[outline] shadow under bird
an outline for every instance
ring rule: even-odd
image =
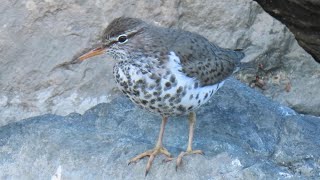
[[[189,125],[189,136],[188,145],[186,151],[179,154],[176,160],[176,168],[180,166],[184,156],[192,154],[203,154],[202,150],[193,150],[192,144],[196,119],[195,110],[208,101],[223,84],[225,79],[234,73],[240,64],[240,60],[244,57],[244,53],[239,50],[224,49],[210,42],[202,36],[194,33],[177,29],[165,28],[149,24],[139,19],[124,17],[120,17],[112,21],[105,30],[101,41],[98,46],[87,52],[77,57],[73,62],[80,62],[94,56],[100,55],[105,53],[113,57],[118,62],[114,65],[113,72],[117,84],[122,92],[133,102],[139,106],[152,112],[162,116],[162,121],[159,136],[156,144],[154,148],[138,155],[129,161],[129,164],[135,162],[149,155],[149,159],[147,163],[145,175],[149,172],[153,161],[156,155],[163,154],[167,157],[167,160],[172,160],[171,155],[162,143],[165,126],[169,116],[188,115]]]

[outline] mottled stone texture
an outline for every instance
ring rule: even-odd
[[[157,157],[146,179],[254,179],[320,179],[320,165],[320,129],[319,118],[297,114],[291,109],[274,102],[232,78],[221,89],[212,100],[198,111],[198,115],[195,133],[194,148],[204,150],[205,155],[186,156],[183,160],[182,167],[175,171],[175,161],[165,163],[161,161],[166,157],[161,155]],[[47,115],[26,119],[19,122],[9,124],[0,128],[0,179],[48,179],[57,171],[58,177],[60,168],[62,179],[144,179],[146,158],[128,167],[128,160],[137,154],[153,147],[158,134],[161,118],[136,107],[126,97],[119,97],[109,103],[96,106],[86,112],[82,115],[74,113],[67,116]],[[188,120],[186,116],[169,118],[164,135],[164,144],[175,157],[187,147]]]
[[[260,75],[267,83],[266,90],[260,91],[275,100],[290,106],[299,112],[320,115],[320,98],[318,94],[320,87],[320,76],[319,65],[296,42],[293,35],[286,27],[266,13],[257,3],[251,0],[204,0],[200,1],[180,0],[165,1],[157,0],[146,1],[142,0],[95,0],[91,1],[77,0],[2,0],[0,4],[0,126],[28,117],[48,113],[63,115],[76,111],[82,113],[98,103],[110,101],[114,96],[115,83],[112,74],[112,66],[114,62],[110,57],[98,57],[69,69],[55,68],[58,64],[71,60],[74,55],[86,48],[91,47],[103,30],[114,18],[122,15],[141,18],[149,22],[168,27],[179,28],[198,33],[217,43],[221,47],[245,49],[246,61],[255,61],[264,65],[264,70]],[[241,79],[247,84],[255,78],[257,72],[254,70],[241,75]],[[284,90],[287,86],[291,87],[289,91]]]
[[[263,9],[286,25],[293,33],[298,41],[299,45],[309,52],[316,61],[320,63],[320,4],[320,0],[283,0],[279,1],[265,0],[254,0],[261,5]]]

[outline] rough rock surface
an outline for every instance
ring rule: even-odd
[[[24,0],[18,1],[2,0],[0,6],[0,126],[28,117],[48,113],[63,115],[76,111],[82,113],[89,108],[99,103],[109,101],[114,97],[114,81],[112,77],[112,65],[113,61],[109,58],[97,58],[70,69],[54,68],[59,64],[70,60],[78,52],[91,46],[103,29],[112,19],[123,15],[142,18],[150,22],[169,27],[179,28],[199,33],[223,47],[246,49],[247,61],[256,61],[263,64],[267,72],[263,77],[268,83],[268,88],[263,93],[279,101],[292,107],[300,112],[320,115],[320,96],[316,96],[320,87],[320,68],[307,53],[298,46],[293,36],[286,27],[263,11],[261,7],[255,2],[250,0],[217,0],[213,2],[209,0],[199,1],[182,1],[178,0],[168,1],[155,0],[151,1],[121,0],[117,1],[107,0],[86,1],[80,0]],[[246,82],[251,82],[257,73],[255,70],[241,75],[241,79]],[[288,93],[283,89],[289,85],[291,89]]]
[[[280,1],[260,0],[254,0],[257,2],[270,14],[274,17],[278,19],[282,22],[287,25],[287,26],[294,34],[300,45],[308,52],[320,63],[320,5],[320,1],[316,0],[284,0]]]
[[[297,114],[291,109],[271,100],[236,80],[230,78],[211,101],[199,110],[194,143],[194,148],[204,150],[205,156],[198,155],[188,156],[184,159],[182,167],[175,171],[175,162],[162,163],[163,156],[156,157],[154,164],[146,179],[320,179],[320,129],[319,118],[311,116]],[[60,178],[65,179],[144,179],[144,174],[146,158],[135,164],[127,166],[128,160],[137,154],[153,147],[156,139],[161,121],[159,117],[144,111],[134,106],[126,97],[118,97],[110,103],[100,104],[87,111],[82,115],[74,113],[67,116],[45,115],[27,119],[0,127],[0,179],[48,179],[52,176],[56,179]],[[175,157],[186,148],[188,127],[186,117],[177,117],[169,119],[165,133],[164,144]]]

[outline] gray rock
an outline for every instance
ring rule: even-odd
[[[305,50],[311,54],[318,63],[320,63],[320,40],[319,42],[320,36],[319,32],[320,26],[320,2],[316,0],[292,0],[276,1],[258,0],[254,0],[257,2],[265,9],[265,11],[285,24],[286,24],[289,29],[294,33],[296,38],[298,42]]]
[[[286,27],[263,11],[258,4],[250,0],[215,0],[213,4],[212,0],[196,1],[163,1],[157,0],[151,1],[121,0],[117,1],[107,0],[86,1],[80,0],[67,1],[63,0],[37,0],[17,1],[3,0],[0,5],[0,126],[25,118],[46,113],[65,115],[75,111],[81,113],[93,106],[102,102],[108,102],[117,95],[112,74],[112,66],[114,62],[110,58],[100,57],[70,69],[54,68],[59,64],[71,60],[73,56],[80,51],[91,46],[103,29],[112,19],[123,15],[142,18],[147,21],[168,27],[179,28],[199,33],[223,47],[232,48],[246,48],[247,61],[256,61],[264,64],[268,72],[263,78],[268,79],[269,88],[263,91],[264,94],[294,108],[300,112],[320,115],[320,96],[315,96],[320,88],[319,67],[313,60],[302,48],[298,46],[292,34]],[[257,72],[253,71],[241,75],[241,79],[246,83],[250,82]],[[284,91],[285,86],[290,82],[292,91],[288,92]],[[276,82],[272,81],[275,76],[280,77]]]
[[[320,119],[312,116],[300,115],[291,109],[274,102],[246,86],[231,78],[226,83],[210,102],[202,107],[198,112],[198,118],[195,135],[194,148],[204,150],[206,155],[187,156],[183,161],[182,167],[175,171],[175,162],[162,163],[164,156],[157,157],[146,179],[320,179],[320,171]],[[74,113],[67,116],[60,116],[50,114],[27,119],[0,127],[0,179],[49,179],[52,175],[55,180],[60,176],[64,179],[143,179],[146,162],[146,158],[129,166],[127,164],[128,160],[137,154],[153,147],[158,133],[161,118],[136,107],[126,97],[118,97],[109,103],[100,104],[87,111],[82,115]],[[175,157],[186,148],[188,127],[186,117],[171,117],[168,122],[165,133],[164,144]]]

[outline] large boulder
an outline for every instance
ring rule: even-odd
[[[261,76],[269,85],[262,93],[291,107],[299,112],[320,115],[320,96],[315,96],[320,88],[319,67],[305,51],[297,45],[293,35],[286,27],[263,11],[257,3],[250,0],[242,0],[236,1],[230,0],[178,1],[180,0],[166,1],[155,0],[151,1],[121,0],[117,1],[107,0],[103,1],[55,0],[35,0],[17,1],[3,0],[0,6],[0,65],[0,126],[28,117],[48,113],[63,115],[76,111],[82,113],[89,108],[101,102],[109,102],[117,93],[112,75],[112,66],[114,61],[107,57],[100,57],[69,69],[54,68],[60,64],[71,60],[73,56],[83,49],[90,47],[97,39],[106,25],[115,18],[123,15],[141,18],[149,22],[168,27],[179,28],[199,33],[223,47],[234,48],[244,48],[247,56],[246,61],[256,61],[264,65],[266,73]],[[239,78],[248,84],[253,80],[258,72],[255,70],[241,74]],[[289,91],[284,89],[287,85],[291,87]]]
[[[194,143],[194,149],[204,149],[205,155],[197,155],[185,156],[182,166],[175,172],[175,161],[164,163],[162,154],[157,157],[146,179],[308,179],[320,179],[320,165],[320,119],[312,116],[301,115],[289,108],[271,100],[231,78],[221,89],[210,102],[200,108],[198,112]],[[49,114],[32,118],[9,124],[0,128],[0,179],[49,179],[52,175],[52,179],[144,179],[146,158],[128,167],[128,160],[137,154],[153,147],[158,134],[161,118],[136,107],[126,97],[119,97],[108,103],[100,104],[87,111],[82,115],[74,113],[67,116],[61,116]],[[186,148],[188,128],[186,117],[173,117],[168,120],[164,137],[164,144],[175,157]]]
[[[254,0],[261,5],[263,9],[271,15],[279,20],[287,26],[293,33],[301,46],[314,57],[314,59],[320,63],[320,32],[319,34],[320,28],[320,1],[316,0],[283,0],[279,1],[261,0]]]

